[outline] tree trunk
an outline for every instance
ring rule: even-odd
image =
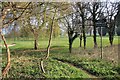
[[[37,50],[38,48],[38,40],[39,34],[37,29],[31,29],[32,34],[33,32],[34,40],[34,49]]]
[[[80,47],[82,47],[82,34],[80,34]]]
[[[86,47],[86,39],[85,32],[83,36],[84,38],[84,50]]]
[[[94,48],[98,47],[97,46],[96,37],[96,31],[94,31],[94,37],[93,35],[94,41]],[[96,30],[95,28],[94,30]]]
[[[72,51],[72,40],[73,39],[69,38],[69,50],[70,54]]]
[[[111,47],[113,44],[113,34],[110,30],[109,32],[109,40]]]
[[[51,29],[50,32],[49,41],[47,49],[47,53],[46,60],[49,56],[49,53],[51,44],[53,32],[53,25],[54,21],[52,21]],[[53,20],[54,20],[54,19],[53,18]]]
[[[82,16],[82,23],[83,33],[84,45],[84,50],[86,47],[86,38],[85,31],[85,27],[84,22],[85,24],[84,16]]]
[[[110,36],[110,43],[112,47],[113,44],[113,36]]]
[[[94,40],[94,48],[98,47],[97,46],[96,35],[96,22],[94,14],[93,17],[93,22],[94,32],[93,30],[94,36],[93,35]]]
[[[43,73],[45,73],[44,64],[43,65],[43,61],[42,58],[39,64],[40,64],[39,67],[41,64],[41,67],[40,67]]]
[[[33,35],[34,33],[34,49],[37,50],[38,48],[38,35],[39,37],[38,33],[39,35],[38,30],[34,30]]]
[[[92,34],[92,29],[90,29],[90,37]]]
[[[35,38],[34,43],[34,49],[37,50],[38,49],[37,40]]]
[[[5,76],[8,72],[10,68],[10,50],[8,46],[5,38],[4,35],[2,35],[1,31],[0,33],[1,37],[7,50],[7,64],[3,71],[2,70],[2,75]]]
[[[53,26],[56,13],[56,9],[52,20],[52,22],[50,28],[50,32],[48,45],[47,50],[47,54],[45,58],[41,59],[41,63],[40,61],[41,65],[41,68],[43,73],[45,73],[44,66],[43,67],[44,60],[49,58],[50,50],[52,40],[53,30]]]
[[[115,21],[112,21],[112,16],[110,19],[109,29],[109,33],[108,31],[109,35],[109,40],[111,47],[113,44],[114,35],[115,33],[114,34],[115,28]]]
[[[78,34],[76,32],[74,36],[73,35],[73,31],[69,32],[71,33],[68,32],[69,40],[69,51],[71,54],[72,50],[72,44],[74,40],[78,37]]]

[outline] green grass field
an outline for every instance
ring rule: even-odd
[[[12,78],[95,78],[104,77],[106,80],[106,75],[110,80],[112,75],[113,76],[117,79],[120,74],[120,70],[119,72],[120,67],[115,63],[114,64],[109,61],[103,60],[105,59],[101,60],[99,57],[91,58],[92,54],[93,51],[95,55],[98,52],[94,52],[93,45],[93,38],[91,37],[87,37],[87,46],[86,50],[84,50],[81,48],[79,48],[79,38],[76,39],[73,44],[73,53],[70,54],[68,50],[69,45],[68,40],[68,38],[54,38],[52,41],[51,49],[50,52],[50,56],[48,60],[44,61],[44,65],[46,73],[42,73],[39,63],[41,58],[46,55],[46,48],[48,43],[48,39],[39,39],[39,48],[38,50],[34,50],[33,48],[34,46],[34,42],[31,38],[31,40],[19,40],[13,41],[9,39],[9,40],[7,39],[8,44],[16,43],[16,45],[11,47],[10,46],[11,54],[11,67],[7,77]],[[2,67],[4,68],[6,64],[6,52],[4,48],[3,47],[2,56]],[[103,37],[103,48],[106,46],[110,46],[109,42],[108,37]],[[119,37],[115,36],[113,44],[116,45],[120,44],[120,42],[118,42],[118,38]],[[98,47],[100,46],[100,37],[97,37]],[[86,51],[87,54],[86,55],[83,51]],[[89,55],[88,53],[92,52]],[[95,50],[99,50],[99,47],[98,49]],[[105,52],[104,53],[105,55]]]
[[[7,41],[9,44],[14,43],[18,44],[14,47],[12,48],[33,48],[34,46],[34,40],[33,39],[27,40],[17,40],[13,41],[15,40],[10,40],[8,39]],[[68,39],[67,37],[63,37],[61,38],[54,38],[52,41],[52,45],[51,46],[67,47],[69,46]],[[39,47],[40,48],[46,48],[48,43],[48,39],[39,39],[39,43],[38,41],[39,45],[38,43]],[[93,37],[87,37],[86,40],[87,40],[86,43],[86,47],[89,48],[93,48],[94,44],[93,39]],[[102,42],[104,48],[105,45],[106,46],[110,46],[109,40],[108,37],[104,36],[106,37],[103,37],[103,44]],[[79,47],[79,38],[76,38],[74,42],[73,43],[73,48],[75,48]],[[118,35],[117,37],[116,35],[114,38],[113,44],[120,44],[119,39]],[[100,39],[101,41],[100,37],[97,37],[98,48],[101,44],[101,42]],[[26,44],[28,45],[25,45]]]

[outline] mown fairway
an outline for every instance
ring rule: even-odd
[[[111,79],[112,77],[117,78],[119,77],[120,73],[120,68],[117,64],[118,59],[116,58],[119,56],[116,56],[118,52],[117,46],[119,42],[118,43],[118,39],[117,35],[114,39],[114,43],[113,47],[110,47],[108,37],[103,37],[103,48],[104,56],[102,61],[100,58],[100,48],[94,49],[93,46],[93,38],[91,37],[87,37],[87,47],[85,51],[83,48],[79,48],[79,38],[76,39],[73,44],[73,50],[71,54],[69,53],[68,48],[68,39],[66,38],[56,38],[52,40],[52,43],[50,53],[50,57],[45,62],[44,60],[44,65],[46,73],[42,73],[41,71],[40,64],[40,59],[46,55],[46,49],[48,41],[47,39],[39,39],[39,49],[37,50],[33,50],[34,42],[31,38],[31,40],[21,40],[11,41],[9,38],[8,42],[7,40],[8,44],[16,43],[16,45],[11,47],[10,46],[11,52],[11,67],[7,77],[14,78],[56,78],[97,78],[101,77],[106,79],[107,78]],[[4,48],[3,47],[2,60],[2,67],[5,67],[6,61],[6,53]],[[98,36],[97,40],[98,44],[98,47],[100,47],[100,39]],[[112,50],[111,53],[108,51]],[[110,58],[110,59],[108,58],[109,56]],[[113,54],[112,56],[110,55]]]

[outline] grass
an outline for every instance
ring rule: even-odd
[[[86,41],[87,39],[86,43],[86,47],[91,49],[92,48],[94,47],[93,37],[87,37]],[[109,41],[108,36],[103,36],[102,40],[103,42],[102,41],[103,47],[107,46],[111,46],[110,45]],[[79,38],[78,38],[74,41],[73,46],[74,47],[79,47]],[[119,43],[120,44],[119,40],[118,42],[119,37],[117,36],[115,36],[114,39],[113,44],[118,44]],[[101,39],[102,38],[98,37],[97,38],[98,47],[100,47],[101,43]],[[83,45],[83,44],[82,43],[82,45]]]
[[[15,41],[11,40],[8,39],[7,41],[9,44],[14,43],[18,44],[14,47],[11,48],[21,48],[19,49],[24,48],[33,48],[34,46],[34,40],[33,39],[29,40],[19,40]],[[52,41],[52,46],[64,47],[68,47],[69,46],[68,39],[69,38],[64,37],[62,38],[54,38]],[[39,43],[38,41],[39,45],[38,43],[39,47],[40,48],[46,48],[48,43],[48,39],[39,39]],[[93,48],[94,44],[93,39],[93,37],[87,37],[86,46],[88,48]],[[108,46],[110,45],[109,41],[108,36],[104,36],[103,39],[103,47]],[[73,48],[75,48],[79,47],[79,38],[76,38],[74,42],[73,43]],[[119,40],[118,42],[119,38],[120,37],[116,36],[114,38],[113,44],[118,44],[119,43],[120,44]],[[100,41],[100,37],[97,37],[98,48],[100,46],[101,42]],[[28,45],[25,45],[26,44]]]
[[[8,74],[8,77],[11,78],[91,78],[91,75],[90,75],[79,68],[75,66],[75,65],[79,66],[80,66],[86,70],[88,72],[99,77],[102,76],[112,75],[110,76],[118,75],[119,73],[119,67],[115,65],[114,67],[112,64],[113,63],[107,62],[103,59],[104,60],[97,60],[100,58],[96,57],[93,57],[92,60],[90,56],[95,53],[93,47],[93,38],[91,37],[87,37],[87,48],[86,50],[79,48],[79,38],[76,39],[73,44],[73,53],[71,54],[69,53],[68,48],[69,47],[68,38],[54,38],[52,41],[51,49],[50,54],[50,58],[44,62],[44,65],[46,73],[45,74],[41,72],[41,70],[39,67],[40,58],[41,58],[46,55],[46,53],[45,51],[48,43],[48,39],[39,39],[39,49],[37,50],[33,50],[34,45],[34,41],[32,39],[30,40],[24,40],[26,41],[21,40],[13,41],[9,39],[7,40],[8,44],[16,43],[16,45],[11,47],[10,46],[11,52],[11,68]],[[2,56],[2,67],[5,67],[6,63],[6,57],[7,55],[5,54],[6,52],[4,48],[3,47]],[[103,47],[111,45],[109,43],[108,37],[103,37]],[[119,44],[117,35],[115,36],[113,44],[115,45]],[[98,47],[100,46],[100,39],[101,38],[97,37]],[[63,62],[60,61],[55,59],[55,58],[63,60]],[[87,54],[84,53],[84,51],[86,51]],[[97,50],[99,50],[98,48]],[[72,64],[76,64],[74,65]],[[65,61],[67,62],[64,62]]]
[[[63,54],[58,56],[55,55],[52,57],[53,59],[67,63],[71,64],[79,68],[81,68],[93,75],[97,76],[98,77],[104,78],[108,80],[110,79],[111,80],[116,79],[114,80],[120,79],[120,69],[119,71],[120,67],[120,66],[116,64],[114,64],[111,62],[107,61],[103,59],[103,60],[97,58],[91,59],[92,58],[88,59],[90,58],[84,58],[82,57],[81,59],[81,57],[74,54],[73,55],[67,54]]]
[[[118,72],[115,70],[113,70],[114,66],[112,65],[113,64],[106,61],[98,59],[93,59],[89,60],[91,59],[86,59],[74,58],[70,58],[70,55],[69,58],[64,57],[60,58],[54,58],[60,60],[61,61],[70,63],[76,66],[81,67],[86,70],[90,73],[97,76],[101,77],[101,76],[105,77],[103,76],[114,75],[118,75]]]
[[[40,70],[39,65],[40,59],[39,61],[39,56],[35,57],[34,54],[35,53],[30,53],[33,54],[31,57],[29,53],[25,53],[27,54],[23,56],[21,55],[22,56],[18,55],[12,56],[11,61],[11,69],[10,69],[8,77],[13,78],[90,78],[90,76],[86,73],[79,69],[75,67],[71,66],[68,64],[63,63],[56,60],[54,60],[50,58],[49,59],[45,61],[45,67],[44,65],[46,73],[45,74],[41,72],[41,68]],[[5,61],[3,61],[3,66],[2,64],[3,68],[5,65]],[[39,54],[40,55],[38,51],[36,54]]]

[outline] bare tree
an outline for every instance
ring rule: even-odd
[[[10,66],[10,50],[8,46],[5,38],[3,34],[2,35],[2,30],[5,28],[9,27],[8,24],[10,24],[16,20],[20,18],[27,8],[31,3],[30,1],[30,3],[26,3],[26,5],[21,12],[21,14],[17,16],[16,16],[13,18],[7,19],[8,16],[11,11],[13,15],[14,13],[18,8],[19,7],[15,4],[17,3],[9,2],[3,2],[2,5],[3,6],[1,10],[3,11],[1,11],[2,13],[1,17],[0,15],[1,19],[2,22],[0,22],[4,25],[2,26],[0,26],[0,34],[5,46],[7,50],[7,64],[5,68],[3,69],[2,74],[4,77],[6,75],[9,70]],[[7,20],[7,21],[6,22],[6,20]]]
[[[45,21],[46,17],[46,12],[47,4],[43,3],[32,3],[31,8],[26,11],[24,15],[26,16],[24,18],[23,16],[21,20],[22,24],[22,28],[23,26],[28,28],[33,35],[34,39],[34,49],[37,50],[38,48],[38,41],[41,28],[45,26],[46,20]]]
[[[81,29],[79,28],[80,27],[75,25],[78,24],[77,20],[78,22],[78,18],[76,18],[77,16],[77,14],[73,13],[70,14],[68,14],[68,15],[63,17],[58,21],[62,22],[60,23],[63,24],[64,27],[66,27],[68,35],[69,43],[69,51],[71,54],[72,50],[72,45],[73,41],[77,38]]]
[[[105,6],[106,10],[105,14],[106,12],[106,16],[108,28],[109,40],[109,41],[111,45],[113,45],[113,41],[115,32],[115,16],[116,16],[118,9],[117,11],[118,3],[116,2],[106,2]]]
[[[93,28],[94,32],[93,30],[94,37],[93,35],[94,43],[94,48],[98,47],[97,46],[96,33],[96,21],[98,17],[99,13],[100,15],[101,13],[102,8],[100,4],[102,3],[100,2],[89,2],[88,7],[87,8],[89,12],[90,12],[92,16]]]
[[[81,17],[82,31],[84,42],[84,50],[86,47],[86,41],[85,28],[85,22],[87,18],[87,8],[86,10],[88,3],[83,2],[79,2],[77,3],[76,4],[76,8],[79,13],[80,17]],[[81,45],[82,35],[80,35],[80,47]]]

